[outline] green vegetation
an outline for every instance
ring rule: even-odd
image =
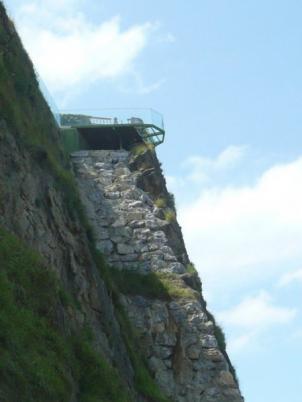
[[[166,202],[165,198],[159,197],[161,198],[157,198],[154,202],[154,204],[157,206],[155,207],[161,208],[165,208],[167,205],[167,200]]]
[[[143,357],[143,352],[142,350],[138,352],[140,343],[124,310],[120,304],[116,301],[116,310],[118,319],[122,329],[123,340],[124,340],[135,374],[134,380],[137,391],[151,402],[172,402],[162,394],[157,385],[151,376],[147,367],[147,363]]]
[[[132,400],[121,381],[118,372],[107,363],[101,356],[96,353],[91,344],[91,337],[85,333],[79,338],[75,338],[72,343],[74,354],[75,367],[76,377],[79,387],[80,396],[79,400],[82,402],[131,402]]]
[[[8,20],[2,2],[0,4],[0,118],[5,120],[11,132],[15,135],[18,145],[28,151],[36,165],[36,169],[44,168],[54,178],[56,185],[64,196],[68,210],[72,217],[78,215],[89,236],[91,236],[91,231],[82,208],[74,178],[70,170],[69,160],[63,149],[60,134],[50,110],[40,91],[31,61],[23,48],[20,40],[14,29],[12,22]]]
[[[19,38],[14,29],[12,22],[8,20],[2,3],[0,3],[0,46],[1,50],[0,55],[0,118],[4,118],[8,125],[17,138],[22,142],[22,146],[26,146],[34,151],[35,147],[42,147],[57,160],[62,161],[63,157],[62,149],[59,144],[59,133],[56,127],[54,120],[47,104],[40,92],[39,88],[32,64],[23,48]]]
[[[197,299],[198,295],[195,291],[186,285],[179,276],[171,273],[155,272],[151,272],[146,274],[142,274],[125,270],[120,270],[112,267],[107,269],[107,278],[109,278],[110,283],[117,288],[118,292],[128,295],[140,295],[149,298],[155,298],[168,301],[177,298]]]
[[[169,208],[168,208],[164,210],[164,216],[166,221],[170,223],[175,221],[176,219],[176,215],[175,211]]]
[[[7,401],[38,402],[65,402],[70,400],[72,388],[72,378],[79,386],[78,400],[82,402],[130,402],[131,400],[120,381],[118,374],[103,358],[94,351],[91,339],[84,334],[66,337],[58,325],[56,315],[59,308],[60,300],[63,296],[63,303],[69,303],[72,298],[65,295],[60,288],[56,276],[45,267],[37,254],[29,250],[14,236],[0,228],[0,356],[0,388]]]
[[[169,192],[167,198],[160,197],[155,200],[154,203],[157,208],[161,208],[163,211],[164,219],[168,222],[170,223],[175,221],[176,219],[176,212],[175,208],[174,197],[173,198]]]
[[[70,399],[73,388],[78,389],[77,399],[81,402],[130,402],[131,398],[121,381],[121,377],[93,347],[93,340],[84,333],[72,333],[67,336],[59,326],[57,319],[58,312],[62,307],[79,308],[72,296],[61,289],[57,278],[44,265],[37,254],[28,250],[16,237],[0,228],[0,388],[5,400],[28,402],[66,402]],[[93,233],[88,224],[69,165],[68,159],[62,150],[60,135],[48,106],[40,92],[32,64],[23,48],[11,22],[7,19],[3,5],[0,1],[0,118],[5,120],[11,133],[15,136],[17,146],[28,152],[35,169],[42,169],[46,180],[53,181],[56,188],[64,196],[66,208],[71,218],[79,219],[85,228],[93,251]],[[137,344],[126,316],[118,302],[118,294],[112,292],[124,336],[135,371],[135,387],[151,402],[166,402],[151,376],[144,361],[137,350]],[[143,151],[154,149],[151,145],[142,144]],[[96,258],[100,271],[104,273],[100,258]],[[36,204],[39,209],[43,204],[41,199],[37,199]]]
[[[169,192],[168,191],[167,202],[167,206],[173,210],[176,211],[175,198],[173,193]]]
[[[158,278],[151,275],[144,276],[144,275],[132,273],[128,271],[120,271],[107,265],[102,254],[98,252],[95,248],[91,248],[99,271],[107,286],[115,306],[115,311],[122,331],[121,331],[134,371],[135,388],[140,394],[145,396],[149,402],[172,402],[163,396],[157,385],[151,376],[144,358],[144,354],[140,347],[140,342],[120,302],[120,293],[129,294],[143,294],[147,297],[156,297],[161,293],[165,298],[169,296],[165,287]],[[159,286],[160,291],[156,290]]]
[[[186,270],[187,272],[191,274],[197,274],[197,271],[195,265],[191,262],[187,265]]]
[[[236,372],[236,371],[229,358],[226,351],[226,338],[223,330],[221,326],[217,324],[214,316],[207,310],[207,314],[209,318],[213,323],[214,325],[214,334],[218,343],[218,345],[223,354],[227,361],[231,372],[237,385],[239,385],[238,378]]]
[[[126,388],[121,381],[119,373],[93,348],[93,340],[85,330],[75,334],[70,330],[67,335],[58,323],[58,313],[62,307],[79,308],[73,297],[62,289],[56,276],[44,264],[37,253],[30,250],[18,239],[0,227],[0,398],[13,402],[68,402],[74,389],[77,389],[79,402],[132,402]],[[29,153],[35,169],[42,169],[46,180],[54,180],[55,186],[64,196],[66,208],[72,218],[79,219],[86,230],[93,251],[93,233],[87,221],[73,176],[69,169],[69,162],[63,151],[59,132],[48,106],[40,92],[32,64],[23,48],[11,22],[7,19],[3,5],[0,1],[0,119],[4,119],[16,140],[16,145]],[[108,269],[102,257],[94,252],[95,260],[112,296],[126,345],[134,368],[136,389],[150,402],[169,402],[161,394],[150,374],[146,364],[138,348],[139,342],[119,302],[119,292],[126,294],[135,294],[167,300],[175,298],[195,298],[197,293],[185,285],[175,274],[152,274],[144,275]],[[175,221],[174,202],[172,196],[168,200],[165,216],[167,221]],[[141,143],[131,150],[135,156],[154,149],[154,145]],[[224,337],[218,333],[218,341],[225,347]],[[43,201],[36,199],[37,208],[41,207]],[[216,325],[216,331],[222,331]]]
[[[149,151],[154,152],[155,146],[152,144],[142,142],[142,143],[137,144],[133,147],[131,149],[131,153],[135,156],[137,156],[143,154],[147,151]]]

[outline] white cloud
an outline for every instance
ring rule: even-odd
[[[142,77],[138,72],[134,71],[133,71],[129,74],[130,80],[130,82],[126,83],[125,84],[125,79],[119,86],[120,91],[124,92],[125,93],[133,92],[135,87],[135,92],[139,95],[146,95],[158,90],[166,81],[165,79],[161,79],[155,82],[148,84],[145,83]]]
[[[231,338],[228,340],[227,345],[228,352],[235,353],[237,353],[248,347],[255,339],[257,337],[257,333],[253,331],[247,333],[239,335],[239,336]]]
[[[279,272],[289,263],[301,261],[302,255],[302,185],[302,157],[289,164],[277,165],[265,171],[253,186],[231,187],[206,187],[193,202],[183,205],[179,209],[178,216],[183,229],[185,240],[192,259],[200,270],[202,279],[210,286],[215,284],[221,287],[225,285],[245,283]]]
[[[279,281],[278,284],[279,287],[284,287],[293,283],[300,282],[302,282],[302,269],[300,269],[295,271],[287,273],[283,275],[282,276]]]
[[[183,164],[183,166],[189,168],[190,172],[186,178],[194,182],[205,182],[209,180],[213,174],[225,171],[231,169],[239,163],[243,158],[245,154],[247,147],[245,146],[237,146],[231,145],[224,150],[215,158],[210,158],[198,156],[192,156],[187,159]]]
[[[249,330],[262,330],[267,329],[273,325],[278,324],[285,324],[293,320],[296,315],[296,310],[282,307],[275,305],[271,296],[266,291],[261,291],[256,296],[248,297],[243,300],[236,306],[228,310],[218,313],[217,318],[225,324]]]
[[[237,305],[227,310],[219,312],[215,315],[222,324],[233,334],[228,341],[228,350],[232,353],[237,353],[243,350],[249,350],[251,346],[260,345],[263,337],[263,333],[270,330],[272,326],[289,324],[297,316],[297,310],[293,308],[286,308],[275,304],[270,294],[264,291],[260,291],[257,295],[245,298]]]
[[[33,0],[29,2],[19,2],[20,6],[16,12],[15,17],[19,31],[37,69],[52,90],[62,91],[78,84],[90,84],[101,79],[111,79],[119,77],[133,70],[133,62],[146,46],[154,26],[151,22],[131,26],[122,30],[120,17],[116,16],[109,20],[97,23],[91,23],[83,13],[78,11],[82,2],[78,0],[71,0],[57,1],[45,0],[39,1]]]

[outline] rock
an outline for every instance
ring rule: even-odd
[[[219,384],[223,386],[234,388],[236,387],[236,384],[233,377],[229,371],[221,371],[217,381],[218,381]]]
[[[97,236],[97,240],[104,240],[109,239],[109,235],[108,230],[104,228],[100,228],[97,233],[96,238]]]
[[[147,245],[142,241],[138,241],[134,242],[134,248],[135,252],[140,253],[145,253],[149,251],[149,246]]]
[[[177,341],[177,337],[175,332],[168,331],[164,331],[164,332],[159,333],[156,338],[156,343],[159,345],[163,346],[167,346],[172,347],[176,345]]]
[[[71,153],[71,157],[76,158],[85,158],[89,156],[89,151],[88,151],[83,150],[79,151]]]
[[[117,219],[112,225],[113,228],[122,227],[124,227],[126,224],[126,220],[122,217],[118,217]]]
[[[170,272],[180,274],[184,273],[186,269],[185,268],[183,264],[176,262],[175,263],[171,263],[167,265],[167,271]]]
[[[108,261],[115,267],[144,275],[151,272],[160,273],[169,273],[173,285],[189,291],[186,298],[172,296],[172,300],[161,284],[160,275],[154,276],[154,297],[139,295],[123,295],[120,300],[136,332],[155,380],[161,387],[165,395],[175,402],[243,402],[232,375],[228,369],[228,364],[223,354],[219,349],[214,333],[214,324],[208,318],[200,291],[200,282],[197,275],[188,273],[185,268],[189,261],[177,220],[170,225],[165,221],[163,211],[154,205],[153,200],[160,197],[169,198],[156,156],[148,152],[135,159],[126,150],[91,151],[76,159],[77,176],[83,201],[86,207],[89,220],[96,234],[99,246],[108,257]],[[194,295],[200,296],[200,300],[195,300]],[[88,291],[83,289],[88,300]],[[160,289],[156,297],[156,286]]]
[[[133,221],[129,223],[129,225],[130,227],[135,229],[136,228],[141,228],[145,227],[145,221],[141,221],[143,220],[139,221]]]
[[[129,208],[131,209],[135,209],[143,207],[143,202],[141,201],[136,201],[129,203]]]
[[[202,347],[205,348],[217,348],[217,341],[214,335],[203,335],[201,341]]]
[[[115,175],[120,177],[122,176],[126,176],[127,178],[130,174],[131,173],[129,169],[125,167],[119,167],[115,169]]]
[[[134,248],[128,245],[121,243],[119,244],[117,244],[117,249],[119,254],[133,254],[134,252]]]
[[[187,349],[186,353],[189,358],[193,360],[198,360],[201,354],[201,350],[200,345],[196,344],[190,345]]]
[[[143,214],[142,212],[132,211],[127,213],[127,218],[128,222],[137,221],[141,221],[143,218]]]
[[[104,197],[108,198],[109,199],[119,199],[121,197],[121,193],[119,191],[115,191],[111,192],[109,191],[104,193]]]
[[[119,254],[126,254],[119,257],[120,261],[125,262],[137,261],[138,257],[138,254],[122,253]]]
[[[109,240],[105,240],[101,241],[97,241],[96,243],[96,247],[97,249],[105,254],[110,254],[113,250],[113,243]]]
[[[224,357],[222,353],[216,348],[210,348],[203,351],[203,353],[204,357],[214,362],[222,362],[224,361]]]
[[[131,239],[132,235],[133,232],[132,232],[131,228],[124,226],[117,226],[116,223],[117,221],[113,224],[111,228],[109,228],[110,237],[119,237],[129,239]],[[121,223],[123,223],[122,220]]]
[[[163,346],[156,346],[154,349],[154,351],[157,357],[158,357],[162,360],[164,360],[169,359],[172,355],[173,354],[173,350],[171,347]]]

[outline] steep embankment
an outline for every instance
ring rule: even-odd
[[[154,154],[150,151],[131,156],[128,152],[80,154],[74,158],[82,199],[87,209],[88,220],[82,206],[74,178],[60,144],[60,136],[47,105],[39,91],[32,65],[0,2],[0,327],[0,401],[11,402],[70,402],[86,402],[168,401],[162,393],[176,401],[233,402],[242,401],[230,370],[220,333],[207,313],[200,291],[200,283],[189,262],[178,225],[174,219],[173,206]],[[103,251],[109,262],[120,269],[109,268],[97,248]],[[93,230],[97,236],[94,243]]]
[[[0,340],[1,361],[0,368],[0,400],[21,402],[72,401],[123,401],[144,400],[143,395],[154,400],[162,400],[139,354],[132,356],[130,352],[134,344],[127,321],[116,298],[112,299],[113,290],[109,291],[100,275],[105,276],[105,265],[101,258],[95,254],[90,232],[83,213],[73,178],[60,146],[59,133],[48,107],[40,93],[32,66],[9,19],[0,2],[0,227],[0,279],[1,283]]]
[[[112,267],[111,271],[120,291],[123,295],[120,299],[136,330],[143,346],[149,367],[161,389],[174,401],[180,402],[217,401],[242,401],[237,386],[231,373],[227,356],[224,350],[223,335],[206,310],[197,274],[189,262],[180,229],[177,223],[171,195],[167,191],[164,179],[155,153],[146,147],[141,146],[130,152],[124,150],[112,151],[81,151],[73,154],[72,157],[82,199],[95,234],[97,247],[105,256]]]

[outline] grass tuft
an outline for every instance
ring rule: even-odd
[[[176,219],[176,215],[175,211],[169,208],[168,208],[164,210],[164,216],[166,221],[170,223],[175,221]]]
[[[187,272],[191,274],[197,274],[197,270],[195,266],[191,261],[188,265],[187,263],[186,270]]]
[[[159,208],[165,208],[167,206],[167,202],[164,198],[160,197],[161,198],[157,198],[154,202],[155,206]]]
[[[111,282],[117,287],[118,292],[128,295],[140,295],[149,298],[155,298],[169,301],[175,298],[183,298],[194,299],[198,298],[198,293],[189,287],[185,285],[181,278],[177,274],[158,272],[151,272],[146,274],[142,274],[125,270],[121,270],[111,267],[108,269]]]
[[[131,151],[132,155],[137,156],[141,155],[148,151],[154,152],[155,148],[156,147],[152,144],[141,142],[143,143],[136,144],[136,145],[132,147],[130,151]]]

